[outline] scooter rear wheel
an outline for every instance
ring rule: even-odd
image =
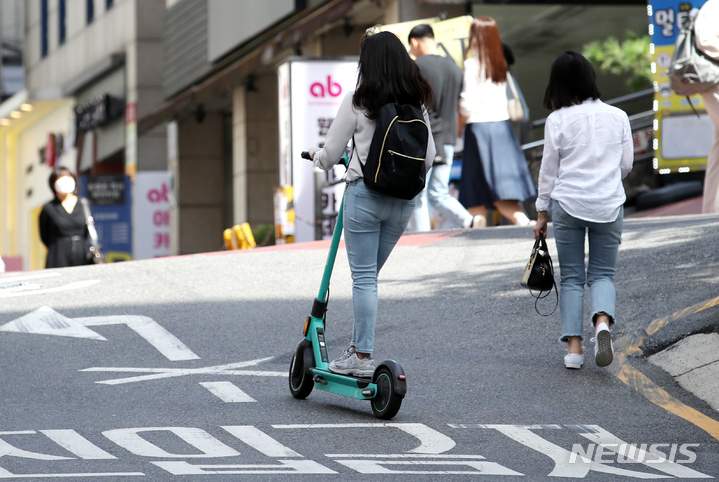
[[[400,409],[403,397],[398,395],[395,390],[395,384],[393,375],[389,368],[385,366],[381,366],[375,372],[373,376],[373,381],[377,386],[377,392],[374,398],[371,399],[371,404],[374,415],[381,419],[390,419],[394,417]]]
[[[292,396],[298,399],[303,399],[310,395],[314,385],[311,369],[315,367],[311,343],[307,340],[303,340],[298,344],[293,356],[289,371],[289,386]]]

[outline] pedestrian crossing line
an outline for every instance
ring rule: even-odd
[[[256,402],[256,400],[251,397],[231,382],[227,381],[219,381],[215,382],[200,382],[200,385],[208,389],[211,393],[227,403],[237,403]]]
[[[653,320],[646,329],[640,329],[617,340],[614,345],[618,348],[615,362],[607,367],[610,372],[622,382],[642,395],[656,405],[688,421],[703,430],[719,441],[719,421],[705,415],[697,410],[686,405],[672,396],[653,382],[627,361],[627,357],[633,354],[642,354],[641,347],[647,337],[652,335],[671,322],[719,305],[719,296],[676,312],[671,315]]]

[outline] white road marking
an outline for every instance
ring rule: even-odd
[[[179,461],[175,462],[170,461],[166,462],[151,462],[155,465],[175,475],[240,474],[337,474],[337,472],[311,460],[278,460],[280,465],[255,465],[251,464],[235,465],[193,465],[186,462]]]
[[[143,338],[167,358],[172,361],[192,360],[200,358],[178,339],[150,317],[129,315],[70,318],[64,316],[46,305],[0,327],[0,331],[82,338],[107,342],[106,338],[91,330],[87,326],[102,326],[122,324],[127,326]]]
[[[61,276],[61,273],[55,272],[43,272],[43,273],[20,275],[21,276],[0,276],[0,284],[4,284],[8,283],[28,280],[49,278]]]
[[[411,454],[405,453],[407,454],[325,454],[326,457],[333,458],[382,458],[395,459],[399,458],[434,459],[471,459],[484,460],[486,457],[479,455],[469,455],[447,454],[438,455],[430,454]]]
[[[0,438],[0,457],[9,456],[39,460],[51,461],[66,460],[72,460],[72,457],[66,457],[44,454],[23,450],[13,446],[4,440]],[[32,435],[37,432],[30,430],[28,431],[4,431],[0,432],[0,436],[5,435]]]
[[[159,379],[177,377],[199,374],[219,375],[224,376],[230,375],[247,376],[256,376],[287,377],[287,372],[260,371],[246,370],[235,370],[238,368],[242,368],[256,365],[263,362],[273,359],[275,357],[268,357],[249,361],[201,368],[192,369],[174,368],[149,368],[117,367],[95,367],[79,370],[83,372],[111,372],[152,373],[152,375],[148,375],[99,381],[95,382],[101,384],[114,385]]]
[[[64,478],[99,477],[131,476],[144,476],[145,474],[141,472],[129,472],[107,473],[55,473],[57,474],[50,473],[28,474],[14,474],[0,467],[0,479],[33,478]]]
[[[167,358],[172,361],[192,360],[201,358],[194,353],[183,343],[153,319],[145,316],[123,315],[118,315],[114,316],[107,316],[78,318],[75,320],[87,326],[101,326],[122,324],[126,325],[148,342]]]
[[[627,454],[626,457],[633,460],[637,463],[641,463],[660,471],[679,478],[713,478],[682,465],[665,459],[660,460],[652,455],[646,454],[644,450],[637,450],[637,453]],[[619,448],[623,445],[628,448],[629,444],[597,425],[567,425],[567,428],[574,431],[582,436],[599,445],[603,445],[605,449],[620,454]],[[626,456],[622,452],[621,456]]]
[[[475,461],[437,460],[416,460],[412,461],[384,460],[380,461],[374,460],[336,460],[334,461],[363,474],[404,474],[427,475],[465,475],[470,474],[523,476],[524,474],[514,471],[494,462]],[[451,467],[466,466],[470,467],[475,470],[394,470],[383,466],[385,465],[396,466],[418,466],[423,468],[430,465],[437,466],[447,466]]]
[[[518,442],[523,445],[547,456],[554,461],[555,466],[548,476],[559,477],[584,478],[592,471],[620,476],[648,479],[656,479],[667,478],[668,476],[651,473],[632,471],[593,461],[583,461],[579,463],[571,463],[571,452],[540,437],[532,430],[549,429],[561,429],[561,425],[535,425],[531,426],[515,425],[471,424],[448,424],[454,428],[470,428],[493,429]],[[657,467],[649,466],[661,470]]]
[[[208,389],[211,393],[227,403],[235,403],[256,402],[256,400],[251,397],[231,382],[227,381],[219,381],[215,382],[200,382],[200,385]]]
[[[303,457],[302,455],[287,447],[253,426],[223,426],[223,428],[241,441],[269,457],[285,458],[290,457]]]
[[[115,429],[102,432],[104,436],[123,448],[136,455],[147,457],[176,458],[203,458],[232,457],[241,455],[236,450],[226,445],[202,429],[190,427],[146,427],[143,428]],[[198,450],[200,454],[172,454],[141,437],[139,433],[148,432],[161,432],[170,432]]]
[[[77,289],[81,289],[89,287],[101,282],[101,280],[84,280],[82,281],[74,282],[61,286],[52,288],[40,289],[36,289],[28,291],[7,292],[7,293],[0,292],[0,298],[5,298],[25,296],[59,292],[67,291]],[[35,287],[32,285],[28,287]]]
[[[40,431],[54,442],[78,457],[88,460],[98,460],[115,459],[117,458],[93,444],[74,430],[42,430]]]
[[[103,341],[108,341],[104,337],[89,329],[86,326],[75,319],[68,318],[54,311],[51,307],[44,306],[36,310],[1,326],[0,331],[59,336],[82,338]]]
[[[349,423],[345,424],[306,424],[272,425],[275,428],[279,429],[336,428],[396,428],[405,432],[419,439],[421,443],[420,446],[409,451],[410,453],[427,454],[439,454],[451,450],[456,444],[452,439],[441,433],[421,423]]]

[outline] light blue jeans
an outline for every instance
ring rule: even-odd
[[[598,313],[603,312],[610,317],[610,325],[614,323],[616,296],[614,278],[618,250],[621,240],[624,212],[622,207],[616,220],[608,223],[598,223],[581,220],[569,215],[557,201],[553,201],[553,224],[561,275],[560,308],[562,327],[561,341],[566,341],[571,336],[578,336],[583,339],[582,329],[583,321],[583,301],[585,284],[590,287],[592,322]],[[585,233],[588,233],[589,245],[588,264],[585,269]]]
[[[414,212],[408,227],[408,233],[431,231],[430,214],[429,207],[430,205],[436,209],[451,223],[458,227],[464,227],[466,223],[471,222],[472,216],[457,199],[450,195],[448,190],[454,153],[454,146],[447,144],[443,146],[445,155],[446,164],[433,166],[428,172],[426,188],[415,198],[416,203]]]
[[[353,282],[353,296],[354,326],[351,344],[361,353],[372,353],[374,340],[378,301],[377,288],[378,274],[394,247],[406,228],[415,206],[415,200],[404,200],[390,197],[369,190],[361,178],[349,183],[344,198],[344,235],[347,254]]]

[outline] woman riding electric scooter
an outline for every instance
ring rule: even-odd
[[[329,368],[332,372],[362,377],[370,377],[377,366],[372,356],[378,300],[377,291],[378,274],[407,225],[412,214],[415,201],[395,198],[369,190],[363,182],[362,166],[367,158],[379,111],[383,105],[394,102],[416,106],[422,110],[425,123],[429,126],[427,110],[432,101],[432,88],[408,54],[398,37],[392,33],[381,32],[374,34],[365,34],[360,45],[359,76],[355,92],[346,95],[328,132],[324,149],[314,148],[308,150],[315,166],[328,171],[339,162],[349,141],[353,138],[354,146],[347,173],[344,212],[345,243],[353,282],[354,326],[352,340],[340,357],[330,363]],[[426,171],[431,168],[435,155],[435,147],[430,131],[425,161]]]

